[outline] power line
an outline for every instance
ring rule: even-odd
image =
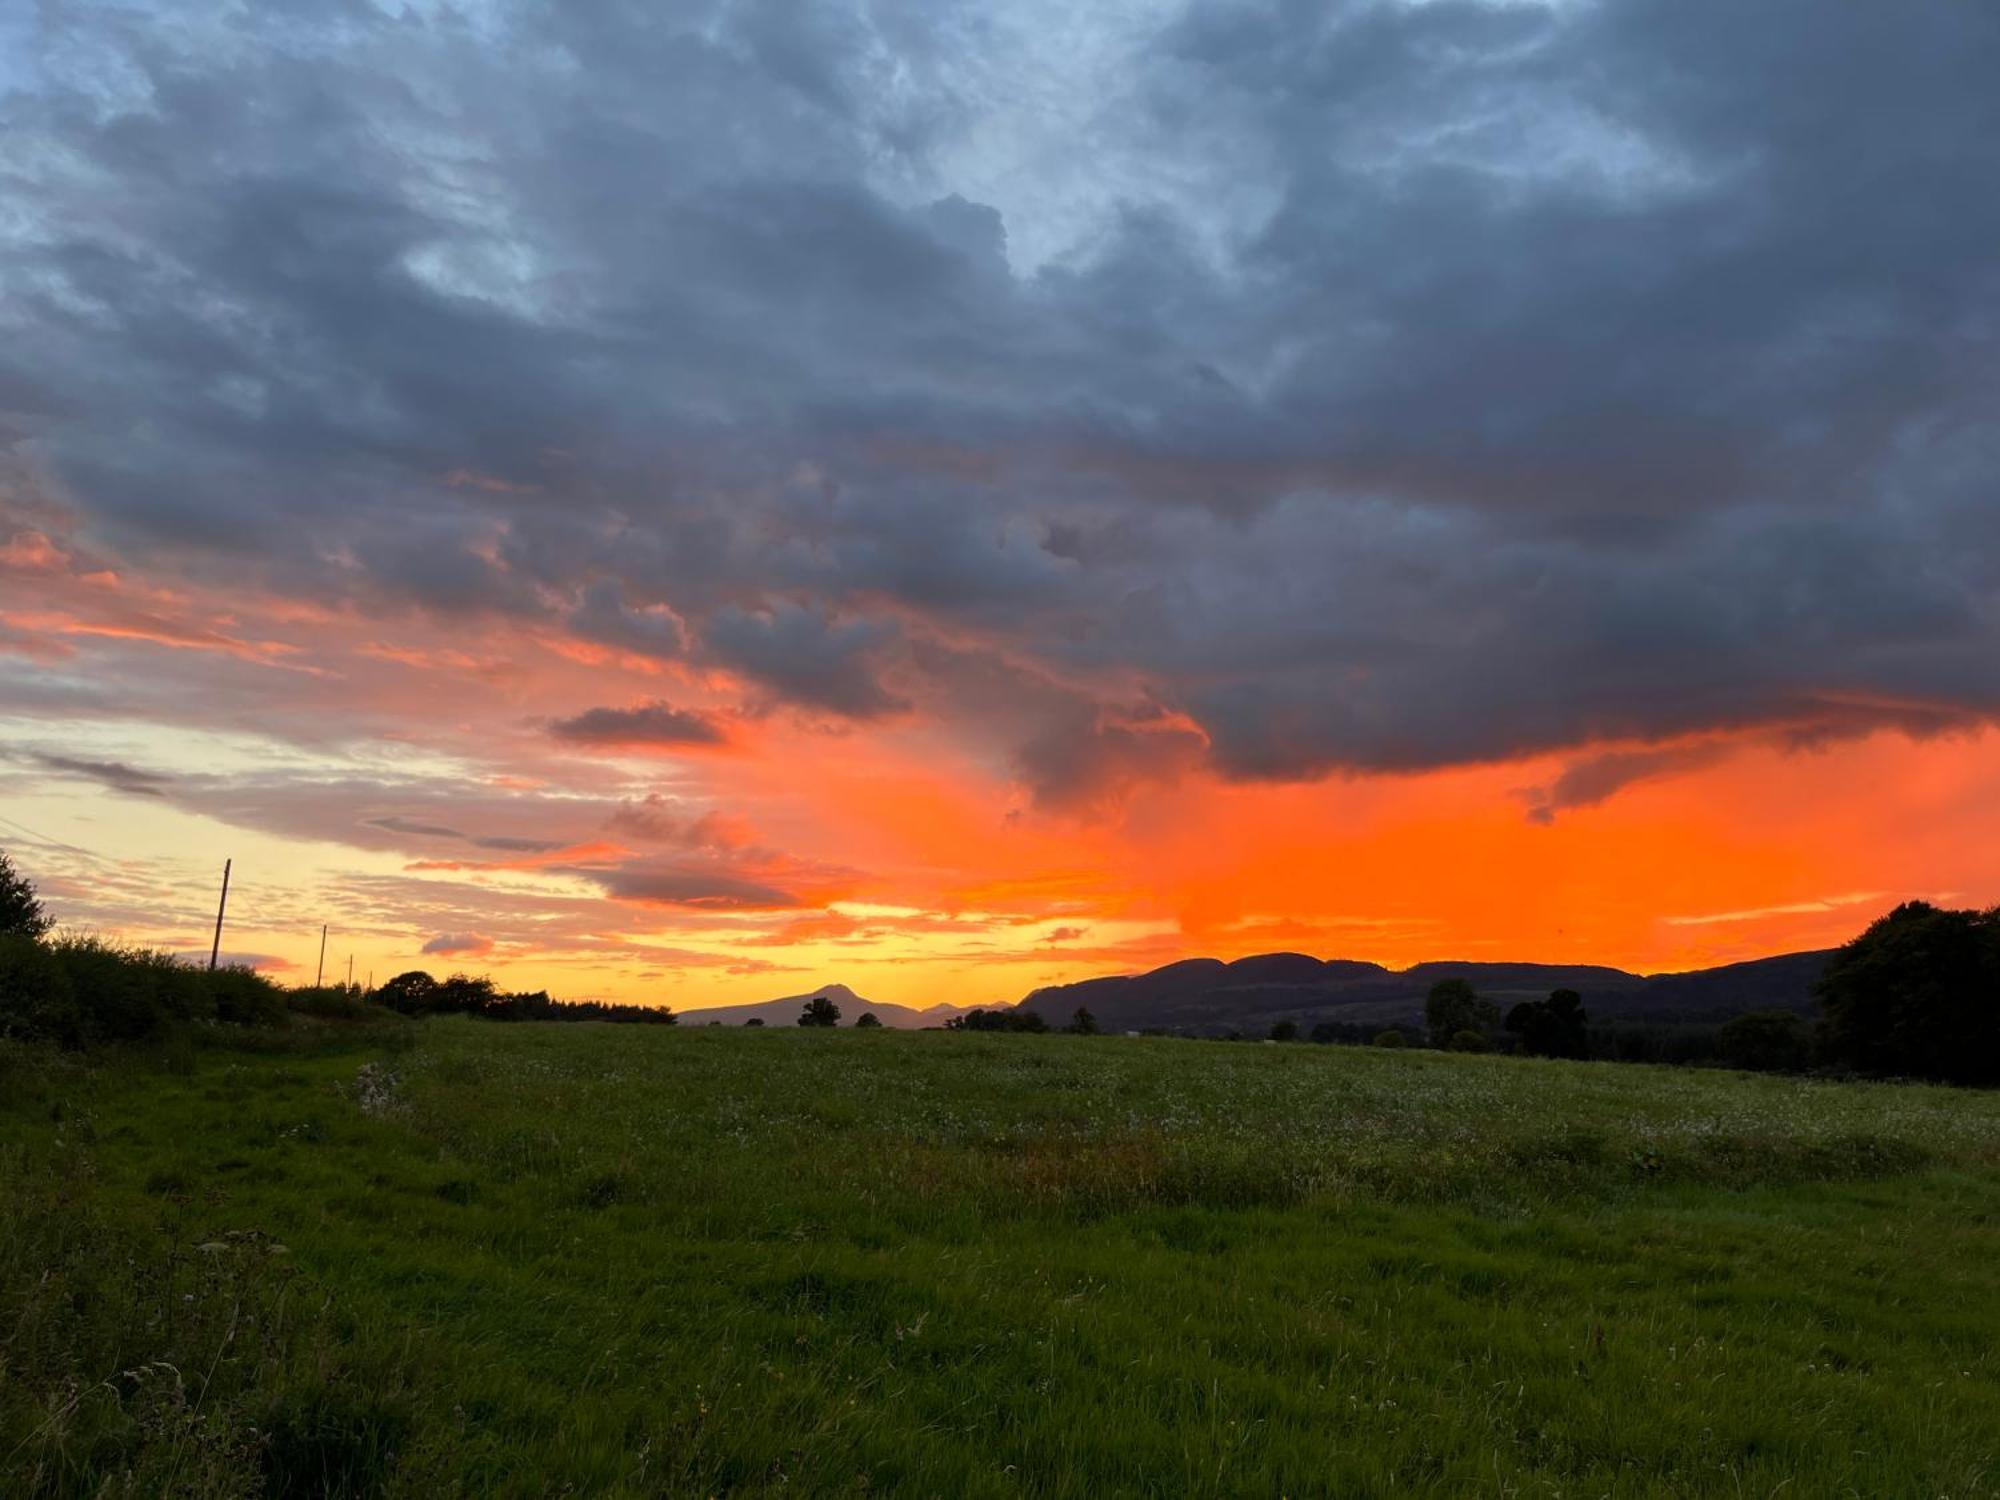
[[[5,824],[41,844],[91,859],[101,861],[104,857],[93,852],[61,841],[40,833],[11,818],[0,816],[0,824]]]

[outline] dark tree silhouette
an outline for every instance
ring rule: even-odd
[[[1278,1042],[1295,1042],[1299,1036],[1299,1028],[1296,1020],[1286,1019],[1276,1023],[1271,1027],[1269,1035],[1271,1040]]]
[[[5,852],[0,850],[0,935],[15,935],[37,940],[46,935],[52,924],[31,883],[17,871]]]
[[[665,1025],[677,1025],[678,1017],[670,1008],[594,1001],[565,1002],[553,999],[544,991],[512,993],[500,991],[490,977],[455,975],[441,981],[421,970],[401,973],[373,991],[372,999],[408,1016],[463,1014],[494,1021],[596,1021]]]
[[[1829,1061],[1868,1074],[1919,1077],[1964,1084],[2000,1084],[2000,908],[1987,911],[1941,909],[1922,901],[1899,905],[1836,953],[1816,987],[1823,1011],[1819,1041]]]
[[[1533,1055],[1568,1058],[1582,1058],[1588,1055],[1587,1015],[1577,991],[1565,988],[1553,991],[1547,1000],[1517,1004],[1507,1015],[1505,1029],[1520,1038],[1521,1050]]]
[[[813,996],[805,1005],[797,1022],[800,1027],[837,1027],[841,1014],[838,1005],[826,996]]]
[[[1064,1029],[1071,1034],[1084,1035],[1096,1035],[1100,1033],[1100,1028],[1095,1018],[1087,1008],[1081,1006],[1076,1009],[1070,1022]]]
[[[767,1023],[760,1017],[753,1016],[746,1019],[742,1024],[746,1027],[763,1027]]]
[[[1028,1032],[1041,1033],[1049,1030],[1046,1020],[1037,1012],[1018,1008],[1011,1009],[976,1009],[945,1021],[945,1028],[951,1030]]]
[[[374,992],[374,999],[404,1015],[417,1015],[429,1013],[438,984],[428,972],[420,971],[407,971],[388,980]]]
[[[1499,1021],[1499,1010],[1490,1002],[1480,999],[1467,981],[1461,978],[1447,978],[1434,984],[1428,994],[1425,1007],[1425,1016],[1433,1047],[1457,1046],[1456,1038],[1463,1032],[1483,1032]]]
[[[883,1023],[871,1012],[863,1012],[854,1023],[857,1028],[881,1028]]]

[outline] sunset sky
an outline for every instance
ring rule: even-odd
[[[2000,6],[1721,0],[973,2],[90,4],[0,7],[0,843],[68,924],[205,957],[223,859],[236,862],[226,953],[308,983],[326,922],[329,977],[465,969],[517,988],[699,1008],[843,983],[881,1001],[995,1003],[1053,981],[1282,948],[1389,962],[1508,957],[1672,970],[1842,941],[1899,899],[2000,900]]]

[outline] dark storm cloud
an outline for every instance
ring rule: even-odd
[[[615,746],[716,744],[725,737],[717,724],[702,714],[656,701],[625,708],[597,707],[550,724],[550,731],[556,738],[580,744]]]
[[[881,658],[894,644],[897,632],[890,622],[858,618],[837,620],[820,611],[787,602],[756,611],[729,607],[712,616],[707,630],[708,651],[722,664],[739,671],[788,701],[862,719],[882,715],[910,706],[883,684]]]
[[[1248,779],[1458,763],[1608,739],[1645,742],[1749,725],[1805,736],[2000,712],[2000,450],[1991,415],[2000,399],[2000,13],[1983,5],[1633,0],[1557,5],[1211,3],[1174,6],[1072,63],[1029,7],[753,6],[357,11],[324,28],[271,9],[212,24],[184,8],[44,7],[48,67],[0,106],[5,405],[38,416],[33,460],[113,552],[195,578],[532,620],[635,655],[728,670],[764,701],[862,721],[930,711],[997,745],[1049,808],[1104,807],[1128,780],[1178,775],[1198,759]],[[1012,102],[1026,78],[1065,105],[1057,136]]]
[[[1133,785],[1143,782],[1170,781],[1194,765],[1203,749],[1203,738],[1182,725],[1167,723],[1105,723],[1078,719],[1061,720],[1024,744],[1017,756],[1017,768],[1034,793],[1037,804],[1047,810],[1070,812],[1104,812],[1114,809]]]

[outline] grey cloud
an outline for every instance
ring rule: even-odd
[[[662,604],[628,606],[618,583],[603,579],[586,588],[566,620],[570,629],[586,639],[665,660],[682,658],[687,652],[687,632],[679,616]]]
[[[1521,792],[1530,821],[1545,824],[1553,823],[1560,812],[1602,804],[1624,788],[1639,782],[1698,770],[1726,758],[1732,747],[1723,741],[1690,745],[1607,752],[1583,758],[1565,767],[1553,783]]]
[[[1024,745],[1017,756],[1017,769],[1031,788],[1037,805],[1049,811],[1099,813],[1114,811],[1137,783],[1170,781],[1195,765],[1205,745],[1202,736],[1176,723],[1134,724],[1073,721],[1060,724]]]
[[[895,643],[897,632],[889,622],[862,618],[834,619],[824,612],[786,601],[756,611],[732,607],[718,612],[708,623],[705,645],[716,660],[751,677],[786,700],[858,718],[878,717],[910,706],[889,688],[882,681],[882,657]]]
[[[626,746],[649,744],[713,745],[725,739],[722,730],[712,719],[700,713],[655,701],[624,708],[596,707],[552,723],[549,731],[559,739],[586,745]]]
[[[466,836],[455,828],[397,816],[366,819],[368,826],[382,829],[389,832],[407,834],[423,837],[437,837],[462,841]]]
[[[368,818],[365,825],[392,833],[459,841],[480,848],[501,852],[522,853],[541,853],[563,847],[562,841],[505,835],[471,835],[452,827],[399,816]]]
[[[42,752],[30,752],[25,756],[29,762],[51,772],[92,781],[121,794],[162,798],[173,785],[173,779],[163,774],[132,766],[124,762],[82,758]]]
[[[696,812],[655,792],[641,800],[623,804],[609,817],[607,826],[623,834],[652,842],[677,844],[691,848],[721,850],[746,847],[751,841],[750,827],[739,820],[712,811]]]
[[[728,871],[697,866],[638,864],[612,868],[566,871],[595,884],[614,899],[642,904],[688,908],[696,910],[782,910],[806,905],[798,896],[775,885]]]
[[[68,44],[5,109],[8,406],[47,415],[35,455],[109,550],[191,578],[528,618],[628,652],[740,673],[763,699],[864,721],[929,709],[1010,757],[1047,808],[1102,809],[1131,778],[1176,776],[1198,760],[1246,779],[1436,765],[1757,725],[1804,737],[2000,714],[2000,530],[1993,521],[2000,224],[2000,14],[1987,7],[1625,0],[1578,6],[1190,3],[1078,90],[1060,162],[1015,141],[1014,74],[1058,89],[1066,59],[1005,51],[983,8],[828,3],[699,9],[492,6],[480,27],[361,12],[324,31],[262,9],[213,36],[199,17],[71,3],[44,8]],[[936,652],[1004,656],[1021,687],[981,704]],[[1061,173],[1066,192],[1007,196],[1038,173]]]

